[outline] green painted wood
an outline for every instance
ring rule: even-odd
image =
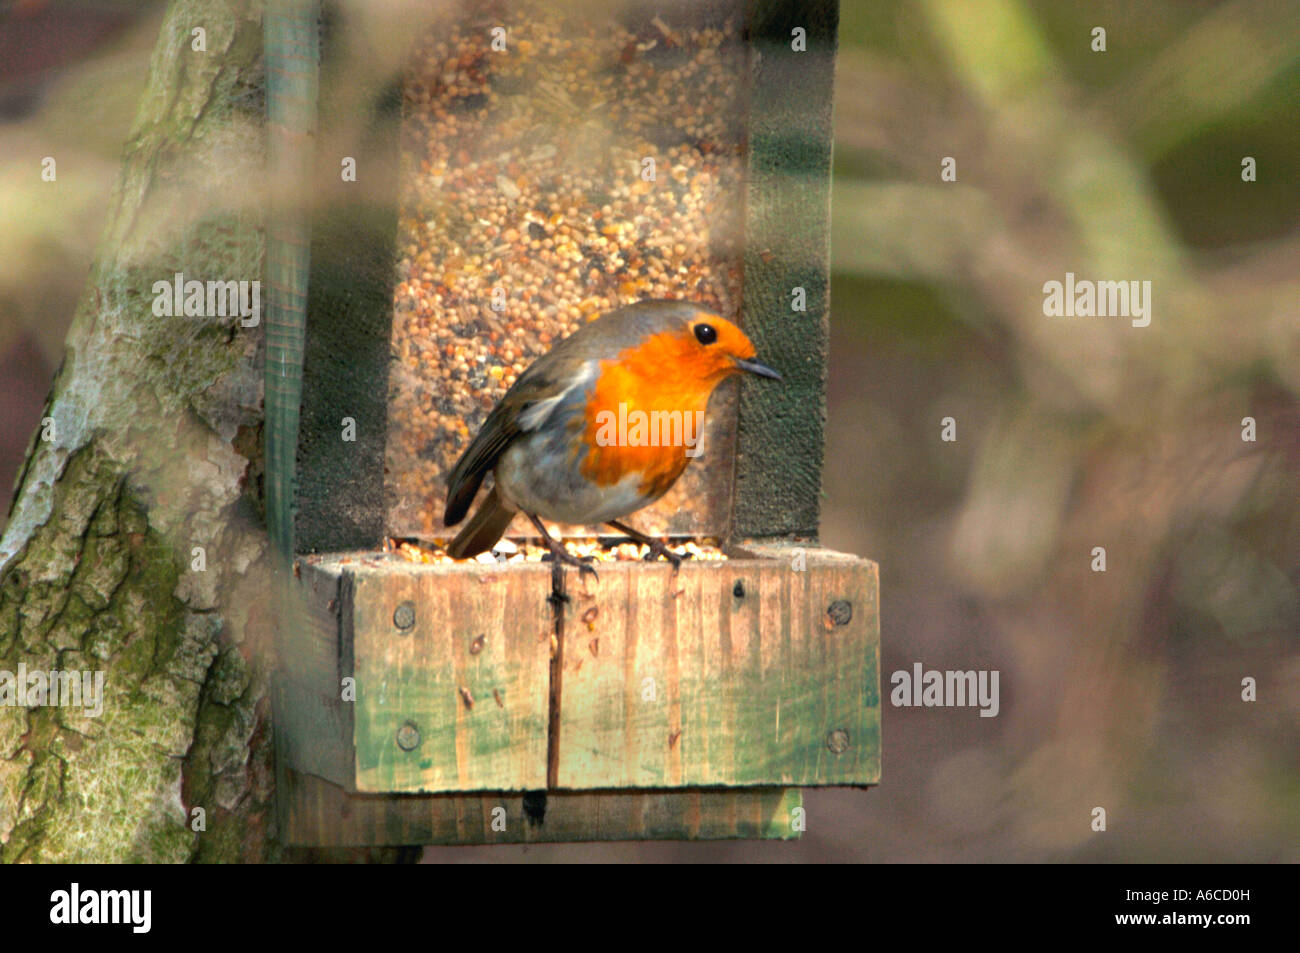
[[[675,578],[669,567],[637,567],[602,575],[593,599],[572,605],[561,706],[558,785],[567,789],[771,785],[854,785],[874,783],[879,779],[879,664],[878,579],[875,563],[813,549],[804,553],[806,569],[794,569],[794,556],[685,565]],[[835,603],[852,608],[845,624],[834,623],[826,610]]]
[[[264,40],[267,75],[267,119],[270,169],[275,203],[270,215],[267,248],[268,291],[266,304],[265,435],[267,519],[270,536],[279,553],[287,559],[293,552],[292,502],[299,429],[309,256],[309,228],[300,190],[310,175],[313,158],[311,135],[314,128],[319,75],[316,27],[318,7],[315,0],[273,0],[264,14]]]
[[[289,772],[284,792],[289,805],[285,836],[289,844],[323,846],[456,845],[635,840],[789,839],[799,837],[803,819],[801,792],[796,789],[749,789],[742,791],[603,792],[593,793],[553,792],[547,795],[544,819],[538,824],[525,817],[522,794],[380,796],[348,793],[341,788],[313,776]]]
[[[755,386],[766,382],[742,381],[732,517],[734,536],[756,537],[792,534],[815,539],[818,531],[821,471],[823,461],[829,309],[830,164],[832,144],[832,93],[838,19],[838,0],[752,0],[749,21],[752,44],[743,323],[763,358],[782,371],[785,381],[780,387]],[[799,53],[790,48],[795,27],[806,29],[807,50]],[[794,288],[804,289],[807,311],[792,311]]]
[[[345,665],[340,652],[345,617],[342,611],[344,580],[341,574],[299,562],[292,575],[291,596],[283,620],[275,634],[277,656],[280,661],[275,681],[274,722],[279,760],[298,769],[351,788],[355,774],[353,705],[343,700],[343,675],[351,673],[351,665]]]
[[[549,571],[535,564],[492,567],[469,564],[444,569],[382,561],[362,562],[343,568],[352,592],[342,609],[352,617],[354,669],[358,685],[355,709],[356,789],[374,792],[421,792],[536,789],[546,787],[550,652]],[[410,610],[412,624],[405,630],[394,623],[397,612]]]
[[[559,710],[557,787],[572,790],[730,786],[863,785],[879,779],[879,638],[877,569],[871,562],[822,550],[776,546],[723,562],[687,562],[675,578],[668,566],[612,562],[601,567],[599,581],[578,589],[567,610],[563,686]],[[327,774],[350,789],[372,792],[524,791],[546,787],[550,644],[549,570],[541,563],[415,565],[393,557],[357,553],[304,562],[299,585],[312,588],[316,625],[299,627],[288,683],[306,700],[324,699],[330,712],[340,676],[357,677],[356,703],[333,721],[301,729],[308,737],[289,746],[335,766],[340,753],[355,749],[355,775]],[[851,618],[836,626],[827,611],[836,602],[852,608]],[[312,733],[337,732],[349,724],[353,735],[325,743]],[[333,623],[338,627],[337,645],[325,645],[319,632]],[[339,595],[321,609],[331,578]],[[396,624],[400,610],[413,613],[409,628]],[[309,771],[305,757],[290,766]]]
[[[309,226],[300,186],[308,179],[313,159],[312,141],[319,84],[319,51],[316,28],[318,6],[315,0],[269,0],[263,18],[263,49],[266,68],[268,159],[271,180],[266,259],[267,291],[264,318],[266,340],[264,445],[267,531],[277,557],[274,575],[273,607],[277,634],[288,629],[296,607],[286,573],[294,551],[293,505],[301,411],[309,253]],[[307,687],[286,684],[283,669],[277,666],[272,683],[277,789],[284,782],[286,767],[296,757],[328,773],[327,759],[317,758],[309,749],[314,745],[305,726],[323,707],[316,695],[318,678]],[[277,798],[277,813],[282,825],[289,820],[286,799]],[[338,740],[338,728],[327,733],[325,747]]]

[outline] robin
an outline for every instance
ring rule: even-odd
[[[596,575],[593,568],[572,555],[548,533],[541,519],[570,524],[605,524],[651,548],[646,559],[667,558],[677,569],[683,557],[619,520],[662,497],[674,484],[698,450],[695,444],[710,396],[720,381],[741,371],[781,381],[778,372],[755,359],[755,347],[737,325],[691,301],[647,300],[607,313],[566,337],[526,369],[493,409],[449,476],[445,525],[454,526],[464,518],[489,470],[495,483],[473,516],[447,548],[453,558],[471,557],[493,547],[518,511],[528,516],[556,561]]]

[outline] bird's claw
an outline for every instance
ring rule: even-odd
[[[581,579],[582,574],[589,573],[598,583],[599,579],[598,574],[591,564],[594,560],[594,556],[575,557],[562,548],[558,549],[553,549],[542,557],[543,561],[554,560],[563,565],[567,565],[577,569]]]
[[[662,558],[671,564],[675,574],[680,568],[681,564],[684,560],[693,558],[693,554],[688,552],[678,553],[669,549],[662,541],[655,541],[649,545],[649,550],[642,560],[652,562]]]
[[[577,564],[580,576],[580,580],[583,573],[589,573],[592,577],[594,581],[599,582],[598,574],[593,565],[594,557],[588,556],[582,558]]]

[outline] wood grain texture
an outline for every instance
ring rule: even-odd
[[[301,587],[309,609],[283,680],[291,707],[284,720],[293,766],[363,792],[523,791],[547,787],[549,725],[556,723],[556,788],[572,790],[745,786],[869,784],[879,779],[879,663],[878,584],[875,564],[824,550],[754,544],[730,561],[686,563],[676,576],[666,564],[612,563],[601,565],[599,581],[573,585],[565,622],[564,671],[558,721],[548,718],[552,630],[549,571],[543,563],[415,565],[376,555],[337,556],[301,566]],[[355,705],[338,703],[339,679],[352,673],[358,682]],[[827,609],[837,603],[850,607],[850,617],[836,625]],[[394,619],[403,605],[413,613],[408,629]],[[354,773],[340,766],[355,747]]]
[[[278,663],[275,681],[274,721],[278,758],[296,768],[351,787],[356,772],[353,742],[353,706],[342,701],[341,630],[344,620],[340,596],[345,580],[341,574],[316,566],[299,563],[291,588],[294,597],[286,625],[280,626],[275,637]]]
[[[807,568],[798,571],[788,550],[773,558],[684,565],[676,578],[666,565],[602,575],[593,600],[573,606],[569,627],[559,743],[559,786],[567,789],[708,786],[869,784],[879,779],[878,583],[875,564],[814,549],[803,553]],[[835,624],[826,612],[836,602],[852,607],[847,623]]]
[[[759,381],[742,381],[732,508],[733,535],[758,537],[793,534],[816,539],[824,442],[829,306],[830,163],[832,140],[832,92],[838,18],[837,0],[751,0],[749,31],[752,42],[743,324],[761,356],[784,374],[783,385],[769,388]],[[791,48],[792,29],[806,29],[807,50],[799,53]],[[806,311],[792,311],[792,288],[806,293]]]
[[[794,785],[875,783],[879,778],[878,572],[871,562],[820,550],[746,541],[727,562],[687,563],[675,578],[667,565],[603,564],[599,582],[571,585],[558,745],[560,772],[541,825],[524,818],[522,792],[546,787],[550,642],[549,571],[544,564],[417,566],[392,557],[361,553],[302,559],[296,584],[304,615],[280,643],[293,650],[278,680],[277,731],[283,733],[284,830],[292,843],[323,845],[459,844],[636,839],[779,838],[798,836],[791,820],[802,801]],[[349,671],[357,677],[357,703],[340,703],[335,686]],[[398,732],[409,722],[420,736],[409,752],[398,744]],[[404,603],[414,611],[411,626],[399,630],[394,616]],[[839,626],[828,609],[839,602],[853,609]]]
[[[346,570],[353,579],[354,660],[357,688],[355,726],[357,790],[380,792],[523,790],[545,787],[550,653],[549,571],[537,565],[484,566],[469,564],[448,570],[396,563],[360,564]],[[394,622],[394,614],[405,603],[414,609],[414,626],[403,632]]]
[[[802,813],[802,794],[796,789],[753,788],[742,791],[695,790],[664,792],[554,792],[548,795],[545,816],[540,825],[525,818],[521,794],[447,795],[351,795],[338,786],[309,775],[288,772],[283,793],[289,801],[284,835],[291,845],[338,846],[495,844],[627,840],[791,839],[800,836],[795,821]]]

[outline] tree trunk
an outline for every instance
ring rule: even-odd
[[[157,316],[152,287],[180,272],[189,280],[252,281],[262,276],[265,142],[261,4],[244,0],[175,0],[166,16],[100,247],[67,340],[67,349],[26,460],[0,550],[0,671],[103,671],[103,708],[98,716],[84,707],[0,707],[0,859],[7,861],[262,861],[284,856],[276,835],[268,682],[271,668],[270,552],[262,504],[262,326],[242,327],[239,317]]]

